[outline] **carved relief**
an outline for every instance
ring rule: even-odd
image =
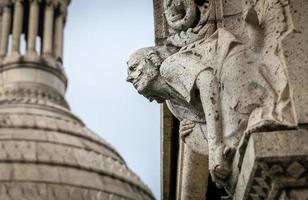
[[[215,15],[215,6],[214,1],[202,0],[204,1],[186,0],[165,0],[164,3],[165,12],[166,20],[170,28],[171,35],[168,37],[167,42],[177,47],[182,47],[209,36],[216,30]]]
[[[56,91],[50,88],[42,86],[40,87],[34,86],[30,84],[30,85],[25,83],[23,87],[17,86],[2,87],[0,90],[0,106],[5,106],[11,104],[28,104],[41,105],[45,105],[53,107],[60,108],[62,107],[68,109],[69,107],[64,97]]]

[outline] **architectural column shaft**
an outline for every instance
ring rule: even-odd
[[[43,39],[43,54],[46,55],[52,55],[53,47],[53,30],[54,22],[53,24],[54,14],[54,9],[53,5],[46,5],[45,12],[44,28]]]
[[[57,16],[55,24],[55,32],[54,49],[54,53],[57,60],[62,60],[63,54],[63,46],[64,28],[64,16],[65,15],[61,14]]]
[[[3,57],[7,54],[8,48],[9,36],[11,25],[12,10],[11,9],[9,6],[6,6],[3,8],[2,21],[1,39],[0,44],[0,56]]]
[[[36,52],[36,39],[38,31],[39,15],[39,6],[37,0],[33,0],[31,3],[30,8],[29,25],[28,34],[27,51],[30,52]]]
[[[23,24],[23,5],[21,1],[22,0],[17,0],[16,2],[15,0],[14,13],[13,31],[12,46],[12,52],[19,52],[20,46],[20,42],[22,30]]]

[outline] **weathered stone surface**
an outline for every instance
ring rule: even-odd
[[[282,47],[285,60],[288,70],[289,75],[292,85],[294,95],[294,99],[298,116],[299,123],[308,123],[308,96],[307,98],[308,84],[308,67],[307,69],[308,61],[308,42],[307,38],[308,32],[308,28],[307,24],[308,14],[307,10],[308,8],[308,2],[303,0],[299,0],[297,1],[289,1],[289,6],[287,11],[284,17],[290,22],[290,26],[292,26],[292,30],[282,41]]]
[[[299,193],[294,199],[303,199],[307,193],[306,188],[308,184],[307,179],[308,167],[307,162],[308,146],[308,132],[306,128],[302,128],[298,130],[282,131],[256,133],[252,134],[249,140],[246,150],[244,159],[241,168],[233,199],[279,199],[279,197],[283,195],[283,190],[287,191],[286,195],[291,199]],[[288,199],[287,197],[283,198],[280,199]]]
[[[209,175],[207,170],[208,166],[208,156],[203,154],[194,152],[190,147],[190,146],[182,142],[180,147],[179,164],[179,169],[182,173],[179,174],[178,179],[178,184],[177,199],[199,199],[205,196],[207,192],[208,177]]]

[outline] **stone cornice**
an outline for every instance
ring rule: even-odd
[[[36,68],[50,73],[53,74],[61,80],[62,80],[65,85],[66,88],[67,86],[67,78],[64,71],[63,67],[60,63],[54,62],[49,62],[49,60],[42,58],[44,57],[39,57],[36,59],[29,59],[25,56],[21,56],[21,57],[15,60],[3,61],[5,62],[0,63],[0,73],[6,70],[8,70],[14,68],[20,68],[21,65],[26,68]]]

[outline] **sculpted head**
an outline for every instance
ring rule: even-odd
[[[133,84],[138,93],[144,96],[150,100],[150,101],[155,100],[159,103],[161,103],[166,100],[166,96],[170,93],[166,91],[166,84],[164,80],[160,75],[160,68],[164,60],[173,54],[177,52],[177,49],[169,46],[156,46],[154,47],[149,47],[140,49],[134,52],[130,57],[127,63],[128,69],[127,81]]]
[[[161,59],[155,49],[155,47],[150,47],[146,48],[143,48],[136,51],[136,52],[132,54],[127,63],[128,67],[128,72],[127,81],[133,84],[133,85],[140,94],[145,95],[150,92],[151,87],[155,80],[159,75],[159,68],[162,62]]]
[[[149,47],[140,49],[133,53],[130,57],[127,63],[128,67],[128,72],[127,81],[133,84],[138,93],[144,96],[150,100],[150,101],[155,100],[159,103],[162,103],[165,99],[166,94],[163,91],[164,85],[164,81],[160,74],[160,67],[165,59],[174,53],[175,49],[163,46],[158,46],[154,47]]]

